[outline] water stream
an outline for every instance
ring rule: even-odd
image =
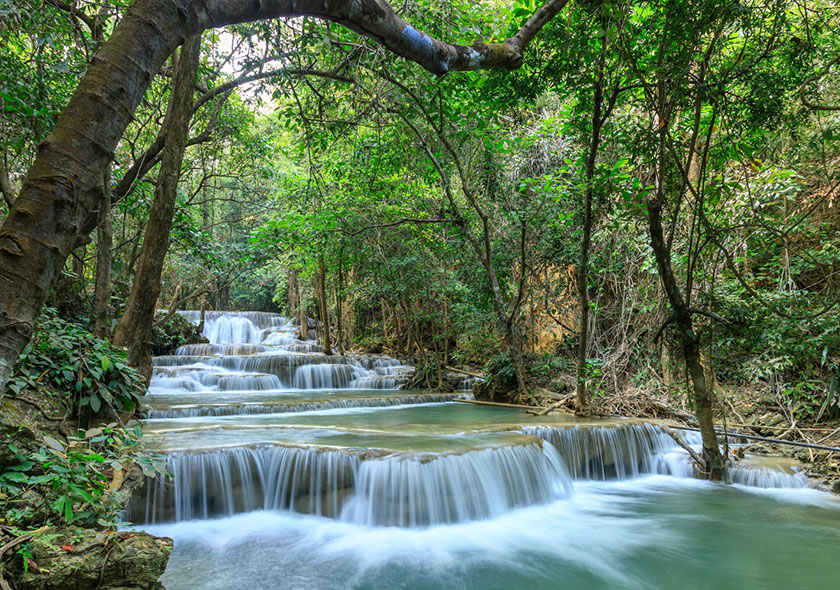
[[[176,545],[163,581],[169,589],[361,588],[829,588],[838,580],[832,564],[840,553],[840,500],[808,487],[807,479],[788,463],[755,458],[734,469],[732,487],[694,480],[686,454],[656,425],[628,420],[579,420],[567,415],[536,417],[519,410],[459,403],[453,395],[434,395],[399,390],[411,369],[384,355],[327,356],[313,340],[298,341],[296,327],[274,313],[207,313],[204,331],[211,344],[184,347],[172,356],[155,358],[155,371],[147,399],[150,409],[143,427],[148,444],[169,455],[170,478],[150,479],[130,503],[127,519],[146,530],[175,538]],[[685,433],[688,444],[699,444],[695,434]],[[197,322],[198,312],[183,312]]]

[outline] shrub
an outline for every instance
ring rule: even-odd
[[[0,475],[0,506],[6,526],[31,526],[44,523],[115,526],[127,499],[127,492],[120,492],[122,479],[132,462],[138,464],[146,475],[161,473],[165,464],[162,457],[157,455],[144,456],[139,445],[140,435],[139,425],[129,430],[110,423],[105,427],[93,428],[70,437],[66,443],[44,435],[44,445],[35,452],[24,454],[14,445],[9,445],[16,458]]]
[[[154,325],[152,331],[152,351],[153,355],[164,355],[169,354],[178,347],[197,342],[202,338],[198,333],[194,324],[184,316],[176,313],[164,321]]]
[[[127,412],[135,408],[144,392],[143,378],[127,364],[125,353],[107,342],[97,338],[77,324],[65,321],[56,317],[55,310],[47,309],[36,325],[31,341],[22,351],[6,390],[13,395],[18,395],[25,389],[42,388],[59,395],[69,393],[74,396],[74,409],[89,407],[96,414],[104,408]]]

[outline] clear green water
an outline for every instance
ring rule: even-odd
[[[537,442],[536,438],[517,433],[507,432],[448,435],[431,433],[385,433],[376,431],[366,432],[348,432],[326,428],[289,427],[265,428],[255,427],[247,430],[216,428],[170,433],[160,438],[150,434],[144,438],[147,446],[158,451],[190,451],[230,447],[275,444],[298,446],[314,445],[325,447],[357,450],[362,449],[372,449],[411,452],[451,452],[505,445]]]
[[[148,420],[143,425],[148,444],[161,451],[167,451],[276,443],[285,444],[312,444],[335,447],[388,449],[411,451],[443,451],[482,448],[491,444],[515,444],[523,436],[498,433],[480,435],[480,431],[497,431],[510,426],[513,430],[523,424],[594,425],[614,424],[616,421],[577,421],[572,415],[534,416],[522,410],[450,402],[387,408],[357,408],[294,413],[221,416]]]
[[[656,476],[622,483],[576,483],[576,494],[569,500],[514,511],[498,519],[421,529],[363,527],[321,518],[259,512],[224,519],[148,527],[154,533],[175,537],[176,547],[163,580],[169,590],[312,589],[500,590],[505,589],[616,589],[753,590],[828,589],[840,587],[840,501],[835,497],[810,490],[751,491],[690,480]]]
[[[274,403],[299,403],[326,400],[350,400],[365,398],[395,396],[418,395],[424,393],[417,391],[392,391],[357,389],[351,390],[285,390],[205,392],[190,392],[182,391],[167,393],[154,393],[147,396],[146,401],[156,407],[162,407],[200,405],[223,405],[257,403],[269,404]]]
[[[427,431],[454,433],[496,428],[507,425],[542,424],[574,425],[615,424],[616,420],[578,420],[572,415],[535,416],[523,410],[450,402],[447,403],[398,406],[387,408],[351,408],[275,414],[248,414],[240,415],[148,420],[144,422],[144,431],[152,433],[170,430],[179,430],[217,426],[228,428],[249,428],[257,426],[301,426],[317,428],[334,428],[352,430],[378,430],[386,432]]]

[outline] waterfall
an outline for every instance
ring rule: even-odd
[[[260,414],[291,413],[335,409],[389,407],[405,405],[448,402],[455,398],[457,394],[421,394],[368,398],[346,399],[329,399],[301,402],[292,401],[283,403],[245,404],[229,404],[193,407],[153,408],[148,413],[148,419],[171,419],[208,416],[228,416],[244,414]]]
[[[150,523],[171,520],[179,521],[230,515],[259,509],[282,510],[331,517],[358,524],[393,526],[417,526],[461,522],[497,516],[516,507],[543,503],[572,494],[571,481],[560,456],[551,445],[536,443],[489,448],[457,454],[375,457],[376,452],[362,451],[354,453],[313,448],[284,447],[234,448],[202,453],[172,453],[168,465],[172,478],[147,478],[142,494],[132,499],[127,513],[130,521]]]
[[[300,341],[295,327],[278,314],[242,312],[207,312],[204,331],[211,343],[179,347],[173,356],[155,357],[146,427],[170,452],[168,462],[171,477],[148,478],[128,506],[128,518],[136,524],[212,518],[259,510],[273,510],[315,515],[361,526],[424,527],[496,518],[517,508],[550,503],[571,496],[575,480],[624,480],[657,474],[682,478],[693,477],[689,456],[658,425],[640,422],[597,422],[579,425],[553,416],[535,417],[509,409],[447,404],[457,394],[415,394],[398,392],[412,369],[385,355],[325,355],[313,340]],[[754,487],[805,487],[805,476],[767,461],[746,460],[729,470],[733,483]],[[465,398],[475,379],[465,376],[457,387]],[[700,446],[699,433],[684,431],[686,444]],[[181,312],[197,323],[199,312]],[[221,443],[229,446],[201,451]]]
[[[398,457],[362,462],[356,475],[355,491],[342,512],[341,519],[358,524],[410,527],[456,523],[499,516],[517,507],[544,503],[572,494],[572,485],[562,459],[551,445],[529,444],[486,449],[455,455],[436,456],[427,461]]]
[[[351,355],[346,356],[315,354],[298,354],[285,351],[274,351],[264,346],[269,352],[257,352],[253,354],[232,353],[209,356],[187,355],[188,351],[172,356],[160,356],[153,359],[155,372],[152,385],[154,391],[164,386],[178,388],[176,382],[160,381],[164,378],[191,379],[201,381],[204,374],[215,374],[215,386],[223,373],[256,376],[273,375],[277,380],[273,388],[320,389],[398,389],[407,379],[407,375],[397,372],[409,370],[394,359],[386,359],[392,363],[382,367],[365,368],[365,364],[358,357]],[[225,345],[235,352],[240,345]],[[199,346],[215,346],[218,351],[222,345],[194,345]],[[263,389],[268,388],[268,381],[264,379]],[[200,375],[195,378],[188,375]]]
[[[654,425],[646,423],[599,427],[595,426],[523,426],[520,432],[540,438],[552,444],[564,459],[573,479],[590,480],[622,479],[635,478],[643,474],[669,473],[668,463],[662,460],[663,455],[678,448],[672,439],[663,431]],[[683,462],[689,465],[684,455]],[[670,473],[681,476],[685,473]]]
[[[237,344],[194,344],[178,347],[175,351],[175,356],[216,356],[243,355],[254,354],[268,351],[269,347],[258,344],[252,344],[241,343]]]
[[[168,461],[168,469],[172,477],[147,478],[142,494],[131,499],[128,509],[129,521],[150,523],[173,520],[177,521],[224,516],[261,509],[287,510],[332,517],[339,514],[340,499],[351,485],[358,461],[356,456],[338,451],[328,451],[311,448],[272,446],[260,448],[233,448],[204,453],[172,453]]]
[[[334,364],[306,364],[298,367],[294,373],[293,387],[300,389],[343,389],[348,388],[357,374],[354,367],[348,365]]]

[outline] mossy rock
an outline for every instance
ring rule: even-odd
[[[63,417],[67,415],[67,408],[58,396],[47,394],[39,391],[27,391],[20,397],[5,396],[0,402],[0,469],[16,460],[15,454],[9,445],[14,445],[23,456],[36,451],[42,444],[43,436],[62,438]]]
[[[4,562],[4,576],[15,590],[91,590],[98,588],[109,590],[160,590],[164,588],[158,581],[166,567],[173,543],[170,538],[156,537],[143,532],[108,532],[68,527],[61,529],[50,529],[41,532],[28,546],[32,554],[27,572],[23,571],[23,559],[20,555],[7,556]]]

